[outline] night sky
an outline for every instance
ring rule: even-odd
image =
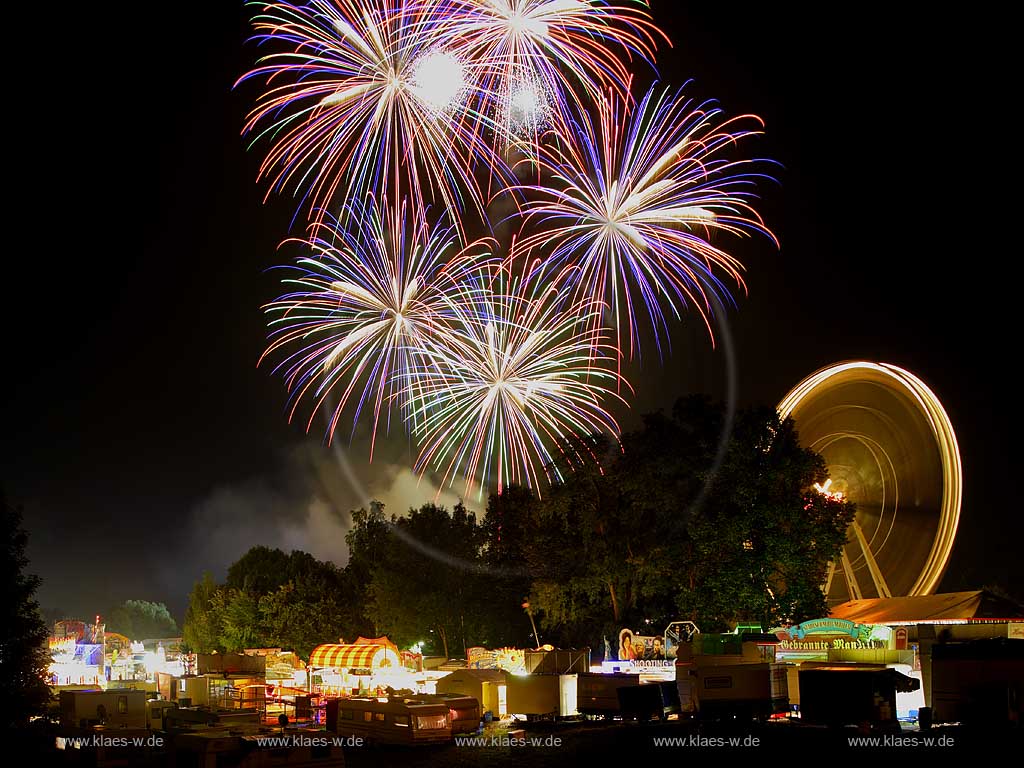
[[[263,205],[264,187],[255,184],[260,150],[247,152],[239,131],[255,91],[230,87],[254,60],[241,4],[223,1],[185,8],[187,16],[93,19],[37,43],[29,79],[15,87],[18,141],[7,143],[17,197],[2,286],[6,361],[1,482],[9,498],[24,507],[33,570],[45,579],[39,598],[50,614],[89,616],[127,598],[165,601],[181,619],[191,585],[207,569],[220,579],[226,566],[253,544],[301,548],[344,564],[347,511],[377,496],[395,512],[433,497],[433,487],[411,477],[411,446],[396,434],[370,467],[363,437],[332,450],[322,447],[319,421],[310,436],[286,422],[284,385],[256,363],[266,339],[260,306],[277,295],[277,243],[288,233],[293,201],[276,197]],[[1003,134],[1006,95],[994,79],[1008,58],[982,19],[923,17],[889,6],[882,15],[832,9],[819,19],[787,4],[661,3],[651,5],[676,47],[659,55],[660,76],[701,99],[716,97],[729,114],[752,112],[767,120],[767,136],[746,150],[779,161],[778,185],[763,185],[761,211],[781,241],[780,251],[763,239],[741,242],[732,249],[746,264],[748,290],[728,316],[738,360],[739,403],[775,403],[802,377],[825,364],[854,357],[894,363],[919,374],[943,401],[959,437],[965,472],[964,512],[943,590],[971,589],[994,583],[1022,596],[1020,512],[1014,498],[1009,432],[1018,415],[1007,366],[1018,348],[1014,275],[1001,271],[1013,253],[1004,241],[1000,194],[989,180],[1012,147]],[[646,358],[632,412],[617,412],[625,427],[689,391],[725,396],[726,377],[721,348],[713,350],[698,318],[677,329],[670,359]]]

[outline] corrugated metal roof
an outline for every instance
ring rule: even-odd
[[[496,682],[501,683],[506,681],[506,675],[503,671],[495,669],[477,669],[463,668],[451,671],[451,676],[458,675],[465,675],[476,679],[483,682]]]
[[[832,608],[831,617],[845,619],[863,624],[912,623],[927,623],[933,621],[1015,618],[1024,617],[1024,608],[1010,600],[1003,599],[982,590],[907,597],[879,598],[852,600]]]

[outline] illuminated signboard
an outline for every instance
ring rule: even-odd
[[[624,628],[620,632],[617,653],[617,659],[622,662],[633,662],[663,660],[669,658],[666,652],[664,636],[649,636],[636,634],[632,630]]]
[[[471,669],[500,669],[515,674],[526,674],[525,651],[520,649],[504,648],[493,650],[480,647],[472,647],[467,649],[467,666]]]
[[[779,649],[785,651],[856,650],[879,649],[887,649],[891,647],[892,630],[887,626],[858,624],[849,620],[832,618],[822,618],[808,621],[792,627],[771,630],[779,639]]]

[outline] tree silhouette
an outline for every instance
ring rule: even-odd
[[[0,540],[4,552],[0,566],[0,582],[3,596],[0,602],[0,679],[0,721],[6,729],[25,724],[31,716],[42,713],[51,696],[45,678],[50,659],[46,645],[48,630],[41,617],[35,595],[40,583],[39,577],[24,573],[28,562],[26,554],[27,532],[22,528],[22,511],[9,503],[0,488]]]

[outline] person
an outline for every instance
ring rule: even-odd
[[[645,642],[639,638],[634,638],[634,652],[632,658],[636,660],[641,660],[647,658]]]
[[[620,634],[620,639],[619,660],[622,661],[634,660],[636,658],[633,643],[633,638],[632,633],[628,630],[624,629]]]
[[[652,658],[657,659],[665,659],[665,649],[662,637],[656,636],[653,641]]]

